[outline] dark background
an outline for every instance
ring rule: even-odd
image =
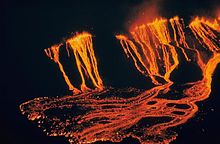
[[[3,35],[4,42],[1,47],[2,48],[1,55],[2,63],[1,68],[2,74],[1,95],[1,132],[0,136],[2,137],[1,141],[8,144],[51,144],[58,143],[60,144],[67,143],[66,139],[59,137],[48,137],[35,125],[20,114],[19,107],[20,104],[35,97],[63,95],[67,93],[67,87],[58,70],[57,65],[50,61],[45,55],[43,50],[48,47],[63,40],[63,38],[67,37],[73,32],[85,30],[91,32],[94,36],[93,40],[100,72],[105,84],[106,85],[120,88],[130,86],[140,88],[147,87],[146,83],[150,82],[135,69],[130,60],[127,59],[114,35],[120,33],[126,33],[126,25],[135,18],[139,11],[138,7],[145,1],[141,0],[117,0],[113,1],[83,0],[61,1],[56,0],[52,1],[17,1],[6,1],[2,3],[3,9],[3,18],[1,22],[4,26]],[[220,64],[213,77],[212,93],[209,99],[199,103],[200,109],[197,115],[184,125],[177,128],[179,135],[173,143],[182,144],[207,143],[220,144],[218,136],[220,127],[220,105],[220,89]],[[213,16],[213,10],[220,6],[218,0],[160,0],[158,7],[161,16],[168,17],[178,15],[189,21],[196,15],[204,15]],[[196,77],[196,73],[187,68],[182,71],[180,67],[176,73],[176,78],[183,79],[183,76],[179,76],[184,73],[184,80],[188,77]],[[127,138],[121,143],[138,143],[136,139]]]

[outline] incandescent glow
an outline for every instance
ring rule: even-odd
[[[177,48],[181,49],[184,56],[187,61],[191,61],[185,50],[195,51],[199,58],[201,57],[199,51],[195,49],[190,48],[186,40],[186,37],[184,31],[186,28],[182,19],[176,16],[168,20],[163,18],[157,19],[150,23],[143,24],[137,27],[131,32],[132,40],[124,35],[116,35],[116,38],[119,39],[122,46],[127,56],[131,56],[138,71],[147,76],[149,76],[154,84],[159,84],[155,77],[160,77],[170,83],[170,75],[172,71],[176,68],[179,63],[177,51]],[[219,24],[217,20],[210,20],[203,18],[197,17],[188,25],[195,37],[202,46],[207,47],[208,51],[215,52],[220,51],[218,46],[219,42],[215,33],[215,31],[219,32]],[[169,26],[171,26],[172,30],[169,30]],[[162,66],[164,67],[160,67],[161,63],[163,63]],[[175,42],[175,44],[172,43]]]
[[[101,90],[103,89],[103,83],[98,70],[97,63],[93,48],[92,39],[92,35],[88,33],[85,32],[81,34],[75,34],[77,35],[67,40],[67,44],[69,44],[74,54],[76,61],[78,70],[79,70],[82,81],[81,88],[82,91],[86,91],[88,88],[86,85],[85,81],[85,77],[83,73],[83,70],[91,80],[95,87]]]
[[[145,75],[149,75],[155,85],[161,83],[157,81],[156,77],[160,77],[167,81],[168,82],[170,82],[170,73],[175,69],[179,62],[178,59],[177,51],[176,51],[174,46],[170,44],[171,40],[170,33],[168,27],[168,21],[165,19],[159,18],[161,19],[157,19],[150,23],[144,24],[140,26],[137,26],[131,33],[133,40],[128,40],[130,39],[125,36],[121,35],[117,35],[116,38],[119,39],[122,46],[124,50],[128,56],[131,56],[134,61],[136,67],[141,73]],[[173,28],[176,24],[178,28],[179,26],[178,23],[173,22]],[[182,32],[179,27],[178,31],[178,34]],[[176,21],[177,17],[176,18],[171,21]],[[179,43],[176,37],[176,41],[179,45]],[[184,39],[182,37],[181,44]]]
[[[101,78],[99,74],[97,63],[93,48],[92,39],[92,35],[86,32],[82,32],[84,33],[78,33],[72,37],[67,40],[66,41],[67,51],[69,56],[69,53],[68,46],[70,47],[74,55],[76,62],[77,67],[82,81],[81,87],[81,91],[84,92],[90,90],[87,86],[86,83],[86,77],[90,78],[93,84],[97,89],[102,90],[103,88],[103,83]],[[59,60],[59,56],[60,48],[62,44],[58,44],[60,45],[55,45],[48,49],[45,49],[46,55],[50,58],[56,63],[57,63],[69,88],[69,90],[73,90],[73,93],[76,94],[80,92],[77,88],[73,87],[73,86],[67,76],[60,61]]]
[[[52,60],[56,63],[58,64],[59,68],[62,73],[66,83],[67,83],[68,87],[69,87],[69,90],[72,90],[74,94],[75,93],[79,93],[80,91],[72,85],[69,79],[64,70],[63,66],[60,61],[59,58],[59,53],[61,44],[57,45],[55,45],[50,48],[46,49],[45,50],[46,55]]]
[[[209,21],[204,19],[205,18],[198,18],[198,17],[194,19],[189,26],[192,31],[194,35],[200,43],[201,44],[205,46],[210,50],[213,52],[218,51],[220,51],[216,43],[215,45],[215,40],[218,44],[219,43],[216,39],[217,37],[212,30],[212,29],[216,31],[220,31],[219,23],[215,19],[214,22]]]
[[[202,101],[208,98],[211,92],[212,75],[220,61],[220,37],[219,20],[212,20],[197,17],[192,20],[190,24],[186,26],[181,18],[176,16],[169,19],[161,18],[157,18],[151,22],[143,23],[133,28],[128,36],[122,34],[116,35],[127,57],[131,58],[137,70],[145,76],[149,76],[156,87],[146,90],[142,90],[133,88],[119,89],[104,87],[100,77],[92,43],[92,35],[86,32],[77,34],[66,41],[67,49],[69,55],[69,49],[73,52],[76,62],[76,66],[80,74],[82,82],[81,87],[81,91],[72,85],[59,59],[59,51],[61,44],[52,46],[51,48],[45,50],[47,56],[57,63],[70,90],[74,90],[74,94],[61,97],[51,98],[46,97],[36,98],[20,105],[20,111],[32,121],[37,121],[39,126],[50,136],[64,136],[73,144],[77,144],[92,143],[98,141],[105,141],[120,142],[125,138],[130,136],[137,139],[143,144],[167,144],[177,138],[177,133],[171,129],[186,122],[195,115],[198,110],[197,102]],[[183,85],[179,85],[170,80],[170,75],[177,67],[180,62],[180,60],[196,64],[201,70],[202,78],[194,82],[188,82]],[[89,78],[97,91],[90,91],[86,83]]]

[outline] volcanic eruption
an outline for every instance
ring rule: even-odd
[[[49,136],[63,136],[67,138],[70,143],[92,143],[98,141],[105,141],[120,142],[125,138],[130,136],[139,140],[141,144],[165,143],[169,143],[177,138],[177,133],[172,130],[172,128],[181,125],[194,116],[198,110],[197,102],[202,101],[208,98],[211,92],[212,75],[216,67],[220,62],[220,51],[219,47],[220,39],[220,22],[219,18],[213,19],[202,17],[195,17],[190,23],[186,25],[183,19],[176,16],[170,19],[158,17],[151,22],[143,23],[131,29],[127,35],[119,34],[115,36],[128,58],[132,59],[135,68],[145,77],[149,77],[155,86],[151,89],[141,90],[133,88],[121,89],[104,86],[103,81],[99,73],[98,66],[92,41],[92,35],[88,32],[77,33],[63,43],[57,44],[45,50],[46,55],[57,64],[60,71],[68,87],[74,93],[71,95],[51,98],[47,97],[42,97],[27,101],[20,105],[20,109],[27,118],[32,121],[36,121],[38,125]],[[170,79],[171,74],[179,65],[180,59],[188,62],[195,63],[201,70],[203,78],[197,81],[179,85],[177,90],[174,82]],[[65,45],[69,57],[72,52],[81,81],[81,86],[76,86],[69,78],[60,60],[60,49]],[[92,89],[86,84],[90,81]]]

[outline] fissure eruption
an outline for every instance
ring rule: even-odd
[[[137,70],[145,76],[150,78],[155,87],[147,90],[143,90],[132,88],[120,89],[105,87],[99,73],[97,61],[94,52],[92,41],[92,35],[87,32],[78,33],[65,41],[66,46],[68,51],[73,53],[82,82],[79,90],[71,83],[59,59],[59,51],[62,44],[55,45],[50,48],[45,50],[47,56],[53,60],[58,66],[70,90],[73,90],[73,95],[53,98],[46,97],[36,98],[20,105],[20,111],[32,121],[37,121],[39,126],[50,136],[63,136],[67,138],[70,143],[92,143],[98,141],[105,141],[120,142],[125,138],[130,136],[137,139],[143,144],[152,144],[157,143],[166,144],[176,139],[177,133],[171,129],[186,122],[195,115],[198,110],[197,102],[202,101],[208,98],[211,92],[212,75],[220,61],[220,54],[219,50],[220,42],[220,22],[219,17],[213,20],[206,18],[195,17],[190,24],[185,25],[183,20],[177,16],[170,19],[162,18],[156,18],[152,22],[144,23],[131,29],[128,35],[120,34],[116,35],[127,57],[131,58]],[[177,85],[170,77],[173,71],[178,68],[180,60],[197,64],[202,73],[202,78],[194,82],[189,82],[183,85]],[[86,83],[89,78],[96,89],[90,90]]]
[[[92,39],[92,35],[86,32],[82,32],[84,33],[78,33],[72,37],[66,40],[66,48],[68,55],[69,56],[70,56],[69,52],[69,48],[70,48],[74,55],[76,63],[82,82],[80,87],[82,92],[85,92],[90,90],[86,84],[86,77],[90,78],[95,88],[101,90],[105,87],[103,87],[103,83],[98,70],[97,63],[93,48]],[[69,90],[72,90],[74,94],[76,94],[80,93],[80,90],[79,90],[72,85],[69,79],[64,70],[63,66],[59,60],[60,46],[61,48],[62,44],[57,44],[59,45],[55,45],[50,48],[46,49],[45,50],[46,55],[56,63],[58,64],[59,68],[62,73],[65,80],[69,88]]]

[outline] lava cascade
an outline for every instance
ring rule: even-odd
[[[86,84],[85,76],[89,77],[91,80],[96,89],[102,90],[103,88],[103,83],[101,77],[100,77],[97,65],[97,61],[94,53],[92,41],[92,35],[86,32],[82,32],[84,33],[78,33],[72,37],[66,40],[66,49],[68,53],[68,56],[70,56],[69,52],[68,47],[69,46],[74,55],[78,71],[79,71],[82,82],[81,85],[81,91],[83,92],[88,91],[90,90]],[[72,85],[68,77],[65,72],[63,67],[60,61],[59,60],[59,56],[60,48],[63,44],[57,44],[59,45],[55,45],[50,48],[46,49],[45,50],[46,55],[56,63],[58,64],[59,68],[62,73],[65,80],[69,88],[69,90],[72,90],[74,94],[80,93],[80,90],[79,90]]]
[[[198,110],[196,102],[204,100],[208,98],[211,92],[211,87],[212,75],[216,67],[220,62],[219,44],[220,40],[219,33],[219,20],[212,20],[197,17],[186,27],[182,20],[177,16],[171,19],[157,18],[152,22],[140,25],[130,31],[129,36],[123,35],[116,35],[127,57],[131,57],[137,70],[145,76],[149,76],[156,87],[146,90],[141,90],[133,88],[124,89],[104,88],[98,72],[91,41],[91,35],[87,33],[85,37],[79,34],[72,38],[66,41],[73,51],[77,62],[77,66],[82,78],[81,92],[77,94],[53,98],[46,97],[36,98],[20,105],[21,112],[27,116],[29,120],[38,122],[38,126],[42,128],[49,136],[63,136],[67,138],[70,143],[92,143],[98,141],[105,141],[120,142],[125,138],[130,136],[137,139],[143,144],[152,144],[157,143],[166,144],[176,139],[177,133],[171,130],[172,128],[181,125],[194,116]],[[185,60],[197,64],[201,70],[203,78],[197,81],[176,86],[170,79],[171,73],[178,67],[180,60],[179,51],[181,52]],[[57,63],[71,91],[75,89],[70,83],[59,61],[59,44],[45,51],[46,53],[53,61]],[[98,91],[84,91],[85,85],[84,76],[82,71],[87,72],[96,88],[101,89]],[[164,80],[163,82],[159,78]]]

